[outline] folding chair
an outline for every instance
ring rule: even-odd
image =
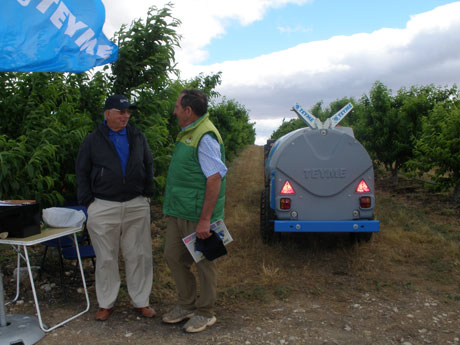
[[[59,259],[60,279],[64,294],[65,296],[64,275],[64,263],[63,259],[76,260],[78,259],[75,244],[71,236],[67,236],[44,242],[45,247],[42,259],[40,273],[44,270],[45,261],[48,250],[48,247],[53,247],[57,249]],[[93,270],[95,267],[95,253],[90,241],[89,235],[85,227],[81,235],[77,236],[77,240],[81,259],[90,258],[93,264]],[[85,206],[62,206],[64,207],[79,210],[83,210],[87,219],[87,212]],[[77,270],[77,264],[74,269]]]
[[[91,259],[93,267],[93,274],[95,270],[95,257],[96,257],[93,246],[90,243],[88,236],[86,242],[89,243],[85,245],[83,244],[79,244],[84,242],[84,240],[78,244],[78,247],[81,259]],[[78,260],[76,248],[74,244],[72,246],[64,247],[62,249],[62,258],[70,260]],[[78,271],[78,265],[75,261],[74,273],[74,277]]]

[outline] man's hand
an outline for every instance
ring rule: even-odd
[[[210,229],[210,223],[209,221],[201,220],[198,222],[195,232],[196,230],[196,236],[201,239],[205,239],[211,236]]]

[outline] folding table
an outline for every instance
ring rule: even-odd
[[[24,238],[12,238],[0,239],[0,244],[9,244],[17,251],[17,285],[15,298],[7,304],[14,302],[18,299],[19,295],[20,279],[19,280],[20,268],[20,260],[21,258],[26,262],[36,309],[40,328],[45,332],[49,332],[78,317],[87,312],[90,307],[90,303],[82,263],[78,246],[77,237],[76,233],[82,230],[82,227],[73,227],[69,228],[49,228],[42,230],[40,234],[35,235]],[[34,245],[53,239],[72,234],[77,250],[78,262],[80,269],[83,287],[86,299],[86,308],[82,311],[62,321],[51,327],[45,326],[42,320],[39,304],[35,287],[28,251],[28,247]]]

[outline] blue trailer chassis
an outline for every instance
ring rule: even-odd
[[[274,223],[274,231],[277,232],[348,232],[352,233],[375,232],[379,232],[380,224],[379,220],[367,220],[345,221],[288,221],[276,220]]]

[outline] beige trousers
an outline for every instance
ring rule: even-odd
[[[214,306],[216,301],[217,271],[215,261],[211,261],[204,259],[196,264],[200,287],[199,297],[197,299],[197,286],[195,276],[190,270],[194,261],[181,239],[194,232],[198,223],[178,218],[170,217],[168,223],[166,233],[165,250],[164,255],[173,277],[175,281],[178,294],[178,304],[183,308],[190,310],[194,310],[196,314],[208,317],[214,316]]]
[[[114,306],[120,287],[120,278],[118,260],[119,249],[121,248],[124,260],[128,292],[134,307],[144,307],[149,305],[149,297],[152,289],[153,273],[152,250],[152,242],[150,228],[150,208],[147,198],[140,196],[126,202],[116,202],[97,199],[89,206],[87,227],[96,256],[96,291],[99,307],[110,308]]]

